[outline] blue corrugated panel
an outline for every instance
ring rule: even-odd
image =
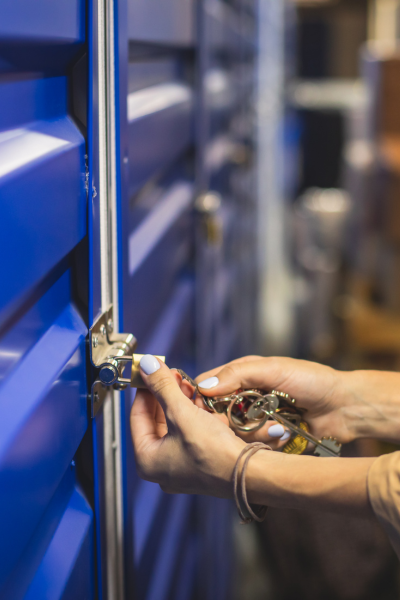
[[[33,3],[29,0],[2,0],[2,17],[0,23],[0,37],[6,40],[12,39],[34,41],[43,44],[47,42],[54,44],[59,44],[63,42],[69,44],[83,42],[85,30],[85,4],[80,0],[54,0],[50,2],[46,0],[37,0]]]
[[[93,597],[94,590],[93,575],[93,547],[92,543],[93,531],[93,513],[83,496],[78,490],[74,490],[65,512],[53,537],[24,599],[25,600],[38,600],[42,598],[48,600],[87,600]]]
[[[86,195],[83,184],[84,172],[84,140],[67,116],[50,121],[35,122],[28,127],[20,127],[0,133],[0,194],[2,202],[2,234],[0,238],[0,253],[9,257],[3,264],[3,275],[8,284],[2,286],[0,292],[0,310],[10,312],[21,299],[82,239],[86,232]],[[66,95],[65,82],[61,81],[61,90]]]
[[[146,181],[171,165],[174,161],[188,146],[192,140],[193,132],[193,97],[191,88],[185,84],[173,81],[168,83],[163,83],[130,93],[127,100],[128,106],[129,152],[129,191],[130,195],[137,191]]]
[[[85,301],[83,287],[77,293],[78,271],[85,268],[86,256],[81,242],[87,233],[87,202],[85,184],[85,139],[69,114],[73,92],[70,74],[85,41],[85,3],[81,0],[36,0],[4,0],[1,7],[0,39],[0,200],[2,208],[0,250],[3,259],[0,295],[0,597],[5,600],[21,600],[25,598],[74,598],[90,599],[93,595],[93,555],[92,512],[79,492],[74,492],[75,472],[72,461],[87,429],[86,334],[85,314],[77,307]]]
[[[67,307],[27,355],[12,372],[0,388],[0,537],[1,543],[0,582],[5,581],[11,568],[22,552],[78,447],[87,426],[87,412],[84,353],[86,329],[73,308]]]
[[[128,17],[129,21],[128,30],[128,34],[129,40],[177,46],[190,46],[194,44],[195,34],[195,2],[192,0],[170,0],[167,2],[159,2],[159,0],[129,0],[128,5]]]
[[[185,182],[177,182],[161,199],[130,235],[128,242],[128,258],[129,279],[125,284],[125,292],[130,301],[125,304],[125,327],[134,332],[139,341],[146,341],[174,288],[179,274],[188,261],[190,253],[189,211],[191,206],[193,191],[192,186]]]

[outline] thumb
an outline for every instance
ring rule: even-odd
[[[144,382],[149,391],[154,395],[162,407],[167,420],[175,423],[181,414],[191,408],[194,408],[192,402],[182,391],[173,372],[161,361],[152,355],[148,354],[141,357],[140,364],[141,374]]]
[[[198,387],[202,394],[209,396],[219,396],[235,392],[238,388],[256,388],[263,389],[267,391],[274,388],[279,379],[276,366],[271,359],[258,359],[258,360],[243,362],[234,362],[227,365],[214,376],[202,381],[198,381]]]

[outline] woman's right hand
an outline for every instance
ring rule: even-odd
[[[338,371],[326,366],[311,362],[281,357],[270,357],[248,356],[234,361],[224,366],[202,374],[197,379],[201,393],[208,396],[217,396],[229,394],[239,388],[245,389],[254,388],[265,390],[269,392],[275,389],[287,393],[296,400],[295,406],[305,410],[304,419],[309,424],[311,433],[317,437],[332,436],[342,443],[350,441],[356,437],[348,418],[352,394],[348,388],[347,373]],[[286,443],[288,436],[283,435],[282,427],[270,420],[264,427],[254,433],[237,433],[246,441],[263,441],[278,449]],[[275,436],[269,435],[269,428],[276,426],[271,432]]]

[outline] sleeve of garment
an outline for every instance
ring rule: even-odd
[[[369,470],[367,484],[370,501],[374,512],[387,534],[399,558],[400,558],[400,451],[383,455],[376,459],[372,464]]]

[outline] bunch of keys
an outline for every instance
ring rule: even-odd
[[[268,420],[273,420],[281,424],[291,431],[292,437],[283,448],[282,452],[292,454],[302,454],[306,449],[309,442],[315,446],[314,456],[335,457],[340,456],[341,444],[331,437],[318,439],[309,432],[308,424],[303,419],[303,412],[295,406],[295,400],[285,393],[274,390],[270,394],[257,389],[239,390],[229,395],[218,397],[207,397],[199,392],[198,385],[182,370],[176,369],[183,379],[188,381],[202,398],[206,408],[212,412],[222,413],[226,414],[230,426],[234,431],[247,432],[254,432],[263,427]]]

